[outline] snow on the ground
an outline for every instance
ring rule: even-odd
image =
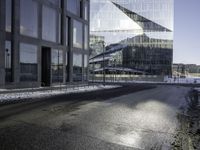
[[[177,83],[192,84],[196,84],[200,83],[200,78],[191,77],[181,78],[175,77],[171,78],[165,77],[164,81],[168,83]]]
[[[40,91],[33,91],[29,90],[26,92],[16,92],[16,91],[12,93],[1,93],[0,96],[0,102],[14,101],[26,99],[42,98],[47,97],[58,95],[73,93],[77,93],[91,91],[99,90],[103,89],[107,89],[116,88],[120,86],[114,86],[108,85],[102,86],[104,85],[94,85],[92,86],[77,87],[71,88],[64,88],[53,90],[55,89],[50,90]],[[5,90],[0,90],[3,91],[7,91]],[[38,90],[40,89],[39,87]],[[36,89],[35,87],[34,89]]]
[[[194,89],[200,93],[200,88],[196,88]]]
[[[111,82],[116,83],[114,82],[121,83],[155,83],[159,84],[166,83],[171,84],[169,83],[174,84],[176,83],[181,84],[200,84],[200,78],[190,77],[182,78],[178,77],[180,78],[176,77],[170,78],[166,76],[163,81],[158,81],[154,80],[156,81],[151,80],[153,81],[148,80],[150,81],[134,80],[128,80],[130,79],[124,80],[106,80],[106,82]],[[91,82],[104,82],[101,80],[91,80]]]

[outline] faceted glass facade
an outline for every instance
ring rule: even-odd
[[[129,1],[125,0],[103,0],[99,1],[95,0],[91,0],[91,4],[90,6],[91,10],[90,19],[91,20],[90,27],[90,45],[93,51],[99,51],[102,42],[105,46],[105,51],[104,55],[108,60],[104,63],[109,67],[122,67],[142,72],[142,74],[163,75],[171,75],[172,68],[173,42],[173,0],[133,0]],[[102,68],[103,50],[102,49],[100,53],[92,52],[99,55],[92,55],[92,59],[91,63],[100,64],[99,67],[98,69]],[[101,39],[99,40],[93,40],[96,39]],[[118,53],[121,52],[121,55]]]

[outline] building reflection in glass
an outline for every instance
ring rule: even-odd
[[[74,53],[73,56],[73,81],[76,82],[82,81],[82,76],[83,71],[82,67],[83,69],[82,62],[82,54]]]
[[[91,12],[90,16],[91,20],[90,27],[90,47],[93,49],[90,57],[90,65],[93,65],[95,73],[101,72],[103,68],[103,61],[106,65],[105,69],[108,72],[125,72],[133,74],[160,75],[171,75],[172,71],[173,45],[173,0],[134,0],[130,1],[120,0],[103,0],[101,1],[91,0]],[[105,53],[103,53],[101,41],[102,41],[106,44]]]
[[[37,77],[38,71],[38,62],[37,58],[38,60],[37,53],[37,46],[35,45],[24,43],[20,43],[20,73],[21,73],[20,77],[20,81],[37,81],[38,79],[38,75]]]
[[[12,54],[11,49],[11,42],[10,41],[6,41],[5,46],[6,44],[5,55],[5,81],[8,82],[12,82],[12,68],[11,65],[12,67],[11,60],[12,60],[11,57]]]
[[[51,53],[51,60],[52,64],[51,62],[52,74],[52,83],[60,83],[58,82],[62,83],[63,81],[63,52],[64,51],[60,50],[53,49]]]

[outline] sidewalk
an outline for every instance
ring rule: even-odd
[[[68,94],[73,93],[80,93],[85,92],[98,90],[116,88],[120,86],[115,86],[107,85],[105,86],[101,84],[82,84],[80,85],[67,85],[48,87],[29,88],[23,89],[14,89],[10,90],[4,89],[0,89],[0,103],[15,101],[25,100],[32,99],[44,98],[53,96],[58,95]]]

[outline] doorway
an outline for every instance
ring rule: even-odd
[[[41,63],[42,61],[41,70],[41,86],[50,86],[51,84],[51,48],[49,47],[42,47],[42,52],[41,56],[42,54],[41,58],[42,60]]]

